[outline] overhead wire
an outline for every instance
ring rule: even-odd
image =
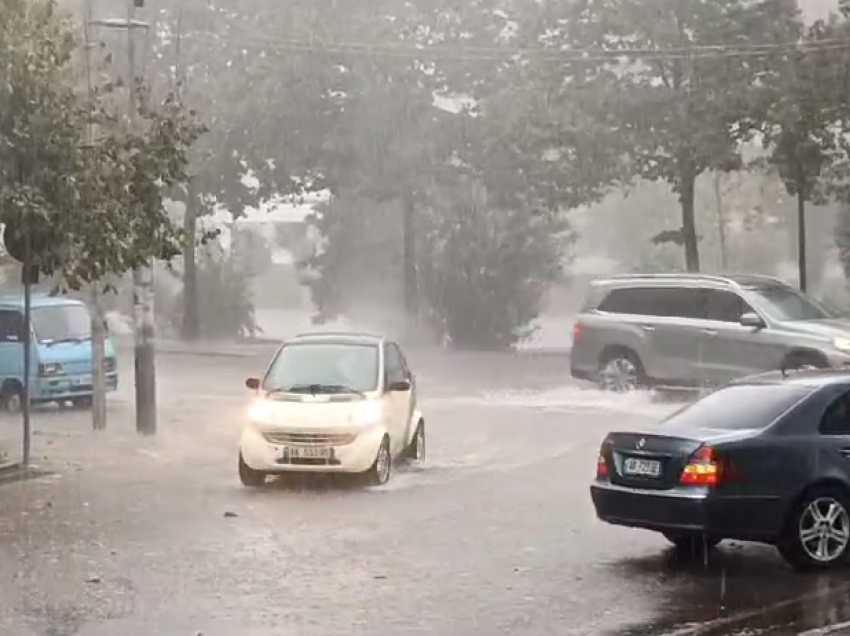
[[[230,43],[247,50],[260,48],[267,52],[285,52],[376,57],[424,57],[465,61],[496,61],[520,58],[532,58],[539,61],[575,63],[596,63],[615,62],[622,59],[651,61],[738,58],[764,58],[779,54],[812,54],[850,49],[850,38],[825,38],[821,40],[806,42],[709,45],[696,45],[688,47],[653,48],[626,47],[606,49],[600,48],[559,48],[544,45],[536,47],[451,45],[436,43],[391,42],[375,43],[348,41],[332,41],[309,38],[300,38],[270,33],[260,33],[255,31],[236,38],[232,34],[222,35],[210,32],[186,33],[192,39],[206,41],[212,44]]]

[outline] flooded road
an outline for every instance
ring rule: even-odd
[[[772,548],[726,542],[703,563],[680,561],[661,536],[609,526],[596,521],[586,488],[594,471],[598,443],[610,428],[650,428],[680,404],[641,396],[611,397],[575,386],[562,371],[564,358],[524,359],[420,357],[413,361],[420,378],[429,433],[429,458],[424,469],[399,469],[387,486],[365,489],[340,480],[285,480],[256,493],[241,488],[235,475],[236,442],[245,408],[244,377],[262,372],[263,356],[226,359],[160,356],[160,434],[152,440],[134,436],[127,386],[111,402],[109,429],[103,436],[89,433],[86,413],[45,413],[36,418],[35,454],[52,475],[0,488],[0,632],[5,636],[183,636],[230,636],[438,634],[582,635],[827,634],[810,630],[850,620],[850,592],[845,573],[811,576],[792,573]]]

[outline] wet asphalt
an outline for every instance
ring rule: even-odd
[[[246,491],[236,480],[236,445],[247,399],[243,378],[262,372],[263,355],[227,358],[166,354],[159,358],[160,431],[156,438],[140,438],[132,431],[130,369],[123,369],[124,387],[111,399],[108,431],[92,434],[86,412],[46,411],[35,416],[34,456],[45,476],[0,486],[0,633],[4,636],[230,636],[437,635],[600,636],[850,634],[850,584],[844,571],[828,575],[793,574],[771,548],[727,542],[703,562],[678,559],[661,536],[603,525],[595,519],[587,490],[594,469],[597,445],[608,429],[651,427],[679,404],[637,396],[614,398],[581,388],[569,380],[565,356],[499,356],[410,354],[419,376],[428,430],[428,460],[423,468],[399,467],[388,486],[365,489],[347,480],[301,479],[279,481],[260,491]],[[8,419],[0,422],[8,439],[19,423]],[[844,622],[846,631],[828,630]]]

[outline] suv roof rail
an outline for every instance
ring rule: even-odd
[[[289,339],[305,337],[335,336],[338,337],[342,336],[358,338],[372,338],[380,340],[385,338],[384,336],[377,334],[367,332],[345,331],[335,330],[337,331],[316,331],[299,333]]]
[[[607,281],[628,280],[662,280],[666,279],[675,280],[696,280],[717,282],[731,285],[735,284],[734,278],[715,274],[691,273],[675,273],[638,273],[611,275],[599,277],[593,280],[594,283]]]

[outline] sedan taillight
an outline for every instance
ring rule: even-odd
[[[684,468],[680,480],[680,484],[688,486],[702,486],[715,487],[720,485],[723,475],[723,469],[716,449],[704,445],[692,454]]]

